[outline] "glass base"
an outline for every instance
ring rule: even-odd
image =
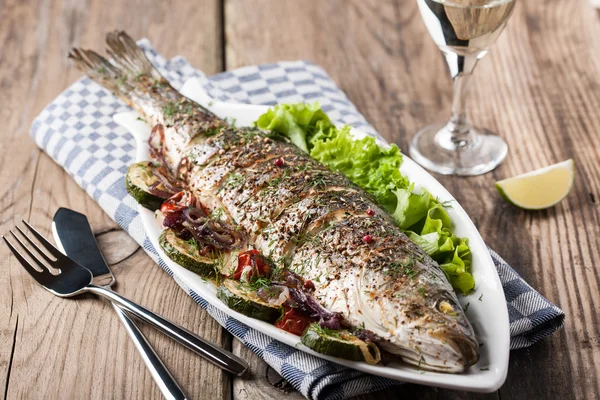
[[[458,134],[452,131],[456,129],[452,123],[446,124],[436,124],[425,127],[415,135],[410,144],[409,153],[412,159],[427,169],[445,175],[473,176],[483,174],[492,170],[501,163],[507,154],[508,146],[502,138],[486,130],[471,127],[467,127]]]

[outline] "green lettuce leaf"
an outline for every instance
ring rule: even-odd
[[[430,256],[437,252],[438,248],[438,241],[439,235],[435,232],[423,235],[419,235],[412,231],[406,231],[407,236],[417,244],[424,251]]]
[[[407,229],[419,222],[426,216],[429,209],[429,205],[431,200],[431,194],[423,188],[419,194],[413,192],[414,185],[412,185],[407,189],[397,189],[393,191],[397,199],[396,203],[396,207],[393,215],[399,227],[403,229]]]
[[[352,182],[368,191],[388,210],[393,210],[396,203],[396,197],[393,191],[394,189],[408,186],[408,180],[400,173],[399,168],[402,162],[402,156],[397,146],[393,145],[386,149],[379,146],[374,138],[369,136],[358,140],[351,134],[349,125],[339,129],[318,130],[310,141],[310,155],[333,170],[341,173],[348,177]]]
[[[319,103],[309,104],[300,103],[292,104],[281,104],[271,108],[264,114],[262,114],[254,124],[259,128],[265,130],[275,131],[289,138],[297,146],[308,153],[308,141],[314,132],[320,129],[327,129],[332,126],[328,116],[322,110]]]
[[[440,267],[445,273],[454,289],[459,291],[463,294],[469,294],[475,288],[475,282],[471,272],[471,253],[466,238],[461,238],[455,248],[451,255],[446,256],[445,262],[440,263]]]
[[[432,206],[427,211],[425,223],[421,232],[421,234],[425,234],[433,232],[441,233],[445,229],[447,230],[451,225],[451,221],[447,213],[441,204],[434,202]]]
[[[474,279],[471,273],[471,254],[467,239],[457,237],[451,230],[451,220],[443,206],[436,200],[432,199],[422,229],[418,232],[413,232],[410,236],[417,244],[424,239],[414,239],[415,235],[428,238],[429,243],[433,241],[434,236],[437,241],[435,250],[430,243],[427,249],[422,248],[439,263],[441,268],[445,273],[454,289],[466,295],[474,289],[475,284]]]

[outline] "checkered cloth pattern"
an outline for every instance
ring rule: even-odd
[[[157,263],[202,307],[224,327],[265,361],[308,399],[342,399],[383,389],[400,383],[393,380],[368,375],[310,355],[281,343],[243,324],[214,307],[180,281],[160,258],[146,235],[137,211],[138,205],[125,189],[124,178],[128,166],[135,160],[134,139],[126,130],[113,123],[113,115],[130,109],[107,91],[87,78],[83,78],[72,85],[43,110],[32,125],[31,134],[36,143],[72,176],[75,181],[101,206],[103,210],[134,238]],[[139,42],[151,61],[177,89],[190,78],[200,78],[206,91],[214,98],[222,101],[271,105],[288,102],[312,102],[318,100],[332,119],[338,123],[350,124],[372,135],[378,135],[327,74],[319,67],[304,61],[286,62],[246,67],[208,77],[192,67],[182,56],[167,61],[154,51],[147,39]],[[530,286],[494,252],[490,251],[504,287],[510,317],[511,349],[527,347],[563,326],[564,313]]]

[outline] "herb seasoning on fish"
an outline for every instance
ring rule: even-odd
[[[479,348],[472,329],[449,282],[437,263],[405,235],[371,196],[344,177],[315,161],[285,138],[253,128],[234,127],[176,91],[153,67],[133,40],[122,31],[106,35],[111,62],[92,51],[74,49],[69,56],[91,78],[108,89],[136,110],[154,129],[150,140],[151,154],[186,191],[193,194],[192,211],[178,210],[182,214],[171,221],[174,226],[187,228],[198,242],[214,247],[214,265],[221,286],[236,277],[248,280],[250,294],[230,284],[224,294],[245,295],[244,310],[255,310],[258,319],[269,320],[283,307],[284,312],[277,325],[312,335],[302,343],[311,343],[317,351],[328,352],[330,348],[359,349],[366,362],[379,362],[372,352],[374,345],[422,369],[455,373],[464,371],[478,361]],[[317,321],[325,329],[345,328],[344,335],[329,335],[329,331],[307,328],[310,321]],[[239,254],[246,254],[250,267],[237,268]],[[266,269],[264,254],[277,265]],[[335,346],[323,345],[325,339],[338,342]],[[238,307],[240,302],[228,302],[229,307]],[[209,217],[219,209],[219,219]],[[182,203],[173,201],[174,209]]]

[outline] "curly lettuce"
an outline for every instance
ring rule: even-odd
[[[259,117],[255,124],[260,129],[274,131],[289,138],[293,143],[314,158],[331,169],[342,173],[354,183],[372,194],[383,207],[392,214],[399,227],[428,254],[438,262],[455,290],[467,295],[474,289],[475,284],[471,271],[471,255],[467,239],[457,237],[452,231],[452,224],[449,216],[441,203],[425,190],[415,191],[414,185],[399,171],[402,161],[402,156],[398,147],[394,144],[386,148],[379,146],[374,138],[369,136],[357,140],[351,133],[351,127],[347,125],[339,128],[334,125],[318,103],[308,104],[297,103],[276,105]]]
[[[464,294],[470,293],[474,288],[475,282],[471,272],[471,252],[466,238],[460,238],[451,231],[452,226],[451,220],[443,206],[426,191],[422,189],[425,195],[416,195],[421,198],[428,197],[429,203],[425,218],[406,228],[405,232],[414,241],[429,255],[438,262],[441,268],[445,273],[454,289]]]
[[[353,137],[349,126],[345,126],[339,129],[329,129],[329,134],[316,134],[310,141],[310,156],[332,169],[346,175],[352,182],[368,191],[387,209],[393,208],[397,201],[393,190],[398,187],[405,187],[408,183],[407,178],[402,175],[399,170],[402,161],[402,157],[397,146],[393,145],[386,149],[381,148],[373,137],[368,136],[358,140]]]
[[[298,103],[294,104],[281,104],[269,109],[268,111],[260,116],[255,123],[257,127],[263,130],[275,131],[286,136],[298,147],[308,153],[308,139],[314,135],[317,130],[327,130],[333,126],[329,118],[322,110],[318,102],[311,104]]]

